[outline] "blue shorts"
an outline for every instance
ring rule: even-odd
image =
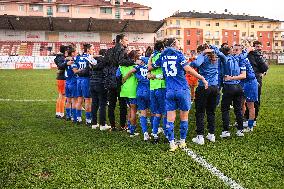
[[[247,102],[254,102],[258,101],[258,83],[256,79],[254,79],[243,83],[243,87],[244,95],[246,99]]]
[[[132,104],[136,105],[137,103],[137,102],[136,98],[127,98],[127,104],[130,105],[134,105]]]
[[[138,110],[144,110],[149,109],[150,105],[150,91],[148,90],[137,90],[137,95],[136,99],[138,108]]]
[[[90,97],[90,79],[88,78],[78,78],[77,81],[77,97],[91,98]]]
[[[191,101],[190,90],[188,89],[179,89],[175,90],[167,90],[166,93],[166,111],[171,111],[178,110],[185,111],[189,111],[191,107]]]
[[[166,93],[166,89],[162,88],[161,89],[157,89],[153,90],[150,91],[150,107],[151,113],[155,114],[159,114],[166,115],[165,102]]]
[[[77,81],[75,80],[70,80],[72,81],[66,80],[65,89],[65,94],[67,98],[76,98],[77,96]]]

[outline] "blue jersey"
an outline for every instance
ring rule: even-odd
[[[85,53],[80,56],[78,56],[73,66],[73,68],[76,68],[81,71],[78,73],[77,74],[79,78],[86,78],[90,77],[90,63],[94,63],[95,61],[93,57],[91,55],[87,54],[86,55]]]
[[[246,68],[246,79],[242,80],[243,82],[247,82],[251,80],[256,79],[256,77],[253,69],[250,63],[248,58],[247,58],[243,60],[243,62]]]
[[[152,64],[154,68],[161,67],[162,66],[164,78],[165,76],[166,86],[167,90],[186,89],[188,89],[188,84],[186,80],[185,75],[184,66],[188,65],[188,64],[185,57],[184,56],[181,51],[175,49],[170,47],[170,48],[165,49],[158,60]]]
[[[73,69],[73,67],[74,63],[70,65],[67,65],[68,60],[65,60],[65,63],[67,66],[65,70],[65,76],[66,82],[71,82],[76,80],[76,75],[72,69]],[[73,60],[74,62],[74,59]]]
[[[136,70],[135,77],[137,78],[138,82],[137,90],[150,90],[150,82],[148,78],[147,79],[148,67],[145,63],[145,65],[138,65],[133,68]]]
[[[247,57],[247,52],[243,51],[240,55],[228,55],[226,56],[226,60],[223,65],[222,70],[222,71],[223,76],[227,76],[225,75],[232,76],[239,76],[242,71],[246,71],[246,67],[243,60]],[[223,81],[224,84],[239,84],[240,82],[240,80],[232,80],[228,81]]]

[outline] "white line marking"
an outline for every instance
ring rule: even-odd
[[[221,180],[227,185],[231,187],[233,189],[244,189],[244,187],[243,187],[237,183],[237,182],[223,174],[222,172],[212,165],[208,163],[205,159],[198,155],[190,149],[186,148],[187,149],[182,150],[186,152],[188,156],[189,156],[195,161],[212,173],[212,174],[216,176]]]
[[[35,99],[0,99],[0,101],[4,101],[19,102],[54,102],[57,100],[49,100]]]

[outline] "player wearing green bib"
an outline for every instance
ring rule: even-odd
[[[136,105],[136,97],[137,83],[138,85],[137,78],[133,75],[130,77],[122,84],[120,93],[120,97],[122,98],[126,98],[130,108],[129,116],[130,122],[129,128],[130,132],[130,137],[134,137],[135,136],[136,124],[136,114],[137,110]],[[133,66],[119,66],[117,73],[117,77],[125,77],[129,71],[130,71],[134,68],[136,60],[140,59],[139,58],[138,53],[135,51],[131,51],[128,56],[133,60]]]

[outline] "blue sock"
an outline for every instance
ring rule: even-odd
[[[82,117],[82,110],[78,110],[77,108],[76,115],[78,117]]]
[[[167,125],[167,119],[165,116],[163,119],[163,126],[164,134],[167,138],[168,135],[167,134],[166,123]]]
[[[140,124],[142,128],[142,133],[143,133],[147,132],[148,128],[147,127],[147,118],[145,116],[141,116],[140,119]]]
[[[180,139],[186,139],[187,134],[188,130],[188,121],[181,121],[180,124]]]
[[[153,124],[154,118],[156,116],[151,116],[150,120],[151,124],[151,129],[153,129],[153,126],[154,122]]]
[[[167,122],[166,128],[167,130],[168,140],[170,141],[174,140],[174,123],[172,122]]]
[[[130,124],[130,134],[133,135],[134,135],[136,128],[136,126]]]
[[[253,128],[254,120],[248,120],[248,126],[250,129]]]
[[[77,120],[76,109],[72,109],[72,113],[73,121],[76,122]]]
[[[91,118],[91,112],[86,112],[86,119],[90,120]]]
[[[130,120],[128,120],[127,123],[128,128],[130,129],[131,125]]]
[[[71,108],[66,108],[66,118],[71,118]]]
[[[158,132],[158,126],[159,128],[161,118],[160,117],[156,117],[155,115],[153,122],[153,134],[157,134]]]

